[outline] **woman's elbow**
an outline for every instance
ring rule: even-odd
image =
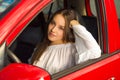
[[[98,58],[101,57],[101,49],[99,48],[98,47],[95,51],[94,58]]]

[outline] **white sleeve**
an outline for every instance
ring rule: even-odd
[[[94,38],[93,37],[91,33],[87,31],[85,27],[81,25],[74,25],[73,28],[74,33],[75,37],[75,44],[77,51],[75,59],[76,57],[76,64],[83,62],[87,60],[97,58],[101,56],[101,50],[98,44]]]

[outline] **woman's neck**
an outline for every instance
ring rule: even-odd
[[[51,42],[50,45],[55,45],[64,44],[68,42]]]

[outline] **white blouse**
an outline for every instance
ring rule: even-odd
[[[76,25],[72,27],[74,28],[73,29],[75,37],[75,43],[69,43],[57,45],[52,45],[47,48],[47,49],[42,55],[38,61],[33,63],[33,65],[40,67],[46,70],[51,74],[53,74],[60,71],[71,67],[77,64],[81,63],[90,59],[94,59],[100,57],[101,55],[101,50],[95,39],[93,37],[90,32],[87,31],[84,26],[80,25]]]

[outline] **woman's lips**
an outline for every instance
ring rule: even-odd
[[[55,33],[51,32],[49,32],[49,36],[54,37],[56,36]]]

